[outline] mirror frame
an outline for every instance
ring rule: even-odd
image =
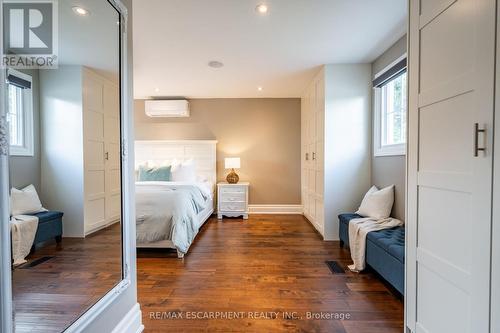
[[[133,284],[130,269],[130,262],[134,259],[133,246],[135,240],[134,225],[135,215],[133,179],[131,175],[133,164],[133,117],[130,107],[130,99],[127,48],[128,50],[128,37],[127,33],[128,13],[126,6],[119,0],[102,0],[115,8],[120,18],[119,48],[120,52],[120,108],[122,204],[122,215],[121,219],[122,231],[122,278],[120,282],[71,324],[64,332],[78,332],[84,329],[98,317],[125,291]],[[8,223],[0,223],[0,332],[8,333],[13,332],[13,317],[12,296],[10,227]],[[5,68],[1,68],[0,73],[0,221],[9,221],[9,171],[8,156],[9,146],[7,132],[6,112],[7,108],[5,96]],[[0,0],[0,25],[3,25],[3,0]],[[0,34],[0,54],[3,54],[3,34]]]

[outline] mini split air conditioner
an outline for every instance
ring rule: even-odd
[[[152,117],[189,117],[190,113],[189,108],[189,102],[186,100],[145,100],[145,112],[147,116]]]

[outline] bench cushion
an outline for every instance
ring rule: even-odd
[[[367,235],[367,239],[375,244],[385,251],[393,256],[398,260],[404,264],[405,242],[405,228],[400,226],[401,227],[390,228],[392,229],[386,229],[374,232],[369,232]]]
[[[39,220],[38,227],[35,237],[34,242],[34,246],[45,241],[52,240],[56,237],[61,237],[63,232],[62,221],[63,213],[56,211],[47,211],[31,215],[37,216]]]
[[[343,241],[346,246],[349,246],[349,221],[352,219],[356,218],[360,218],[363,217],[357,214],[350,213],[346,213],[348,214],[341,214],[337,217],[339,217],[339,237],[341,241]]]
[[[405,231],[405,227],[397,227],[393,228],[370,232],[367,234],[366,245],[366,263],[376,271],[396,289],[402,294],[404,294],[404,271]],[[343,214],[339,215],[339,235],[341,240],[347,245],[349,244],[349,220],[362,217],[352,213],[350,214]]]
[[[38,217],[40,225],[42,223],[44,223],[56,219],[61,219],[63,215],[63,213],[62,212],[54,211],[48,211],[44,212],[39,212],[41,213],[31,214]]]

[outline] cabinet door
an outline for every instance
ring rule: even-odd
[[[409,152],[409,178],[408,187],[406,312],[408,326],[415,332],[456,332],[485,333],[489,331],[491,224],[491,206],[493,106],[496,0],[470,0],[446,1],[422,0],[410,2],[410,49]],[[475,131],[475,123],[478,129],[485,129],[485,133]],[[477,152],[475,145],[486,150]]]
[[[105,152],[106,148],[104,135],[105,129],[105,119],[103,108],[103,83],[89,74],[85,72],[83,86],[83,115],[84,121],[83,125],[84,141],[84,163],[85,211],[84,216],[86,233],[100,227],[105,224]]]
[[[308,215],[309,213],[309,205],[308,194],[306,190],[304,188],[301,193],[302,197],[303,210],[305,215]]]
[[[316,223],[315,218],[316,220],[316,214],[315,199],[316,199],[314,194],[310,193],[309,194],[308,202],[309,206],[309,215],[311,219],[314,224]]]
[[[315,112],[316,116],[315,119],[315,123],[316,141],[320,142],[324,142],[324,132],[325,104],[324,81],[323,77],[321,75],[316,84],[316,99]]]
[[[115,221],[119,219],[121,206],[120,157],[120,130],[119,107],[119,95],[118,88],[112,84],[106,83],[103,90],[104,106],[104,113],[105,133],[104,133],[106,152],[105,153],[105,191],[106,199],[105,206],[107,223]]]
[[[315,193],[316,189],[316,170],[312,168],[309,168],[308,171],[308,188],[309,192]]]
[[[324,209],[323,200],[318,198],[317,197],[314,203],[315,205],[315,221],[318,228],[318,231],[322,234],[320,235],[324,236]]]

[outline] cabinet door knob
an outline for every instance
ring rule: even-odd
[[[309,160],[309,155],[307,152],[305,155],[305,159],[306,161]]]
[[[109,160],[109,152],[105,152],[105,160]]]
[[[316,154],[314,151],[312,154],[312,160],[316,160]]]

